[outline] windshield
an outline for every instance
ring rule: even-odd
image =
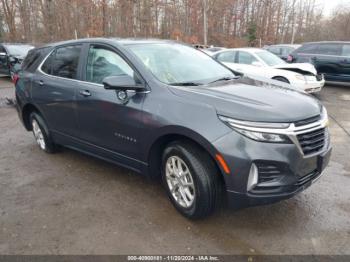
[[[179,44],[165,44],[162,43],[158,44],[129,45],[130,49],[152,73],[157,79],[167,84],[183,83],[206,84],[221,78],[230,77],[234,77],[234,74],[229,70],[217,62],[207,55],[193,48]]]
[[[259,51],[255,54],[261,59],[269,66],[275,66],[283,64],[286,64],[286,62],[281,59],[277,56],[267,51]]]
[[[30,49],[32,49],[35,47],[28,45],[6,45],[6,47],[8,50],[10,55],[14,56],[25,57]]]

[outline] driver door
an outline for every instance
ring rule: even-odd
[[[83,67],[83,81],[78,83],[76,112],[80,131],[80,138],[85,145],[86,149],[106,158],[111,158],[115,161],[121,164],[134,165],[132,159],[139,159],[139,148],[141,117],[141,111],[143,99],[146,93],[136,93],[131,91],[127,93],[127,98],[123,99],[118,90],[106,90],[103,85],[102,82],[105,77],[112,76],[128,75],[134,77],[136,74],[134,70],[118,53],[115,49],[106,45],[98,44],[93,44],[85,46],[85,51],[86,61]]]

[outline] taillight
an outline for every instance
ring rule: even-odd
[[[12,80],[15,85],[16,85],[19,79],[19,75],[18,74],[14,74],[12,77]]]
[[[287,60],[287,62],[292,62],[293,60],[293,56],[292,55],[288,55]]]

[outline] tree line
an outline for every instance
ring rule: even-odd
[[[175,39],[191,43],[200,43],[232,47],[246,45],[257,46],[276,43],[296,43],[320,40],[350,40],[350,8],[340,7],[329,16],[325,17],[322,8],[317,0],[0,0],[0,41],[40,43],[78,38],[93,37],[147,37]]]

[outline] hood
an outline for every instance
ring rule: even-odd
[[[320,102],[311,96],[289,88],[279,86],[245,77],[239,79],[225,82],[221,82],[216,85],[192,87],[170,87],[171,91],[177,95],[191,100],[207,104],[214,107],[218,114],[240,120],[266,122],[293,122],[313,117],[319,115],[321,111],[321,106]]]
[[[317,73],[317,71],[313,65],[309,63],[294,63],[290,64],[283,64],[275,66],[273,66],[273,68],[280,69],[288,70],[303,74],[310,74],[316,75]]]

